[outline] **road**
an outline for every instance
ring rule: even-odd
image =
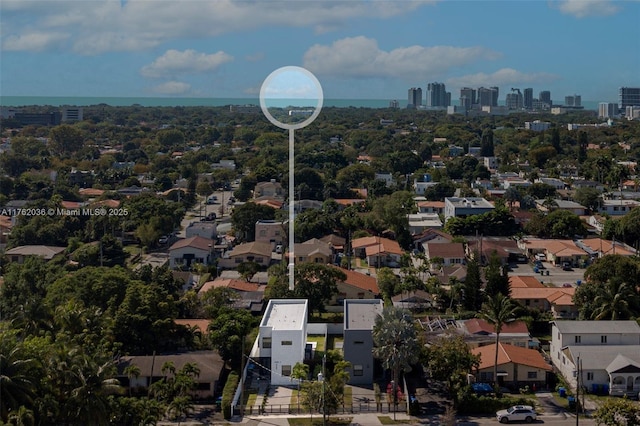
[[[204,197],[194,205],[193,209],[189,210],[181,222],[180,229],[177,233],[178,238],[186,238],[185,230],[191,222],[198,221],[205,217],[210,213],[215,213],[217,217],[218,227],[218,233],[220,234],[226,232],[224,228],[230,228],[230,226],[224,224],[229,222],[231,210],[233,205],[228,204],[229,198],[233,195],[233,191],[216,191],[209,195],[214,195],[218,198],[215,204],[206,204],[206,199],[209,197]]]

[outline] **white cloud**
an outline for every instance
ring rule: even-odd
[[[346,26],[350,19],[384,19],[412,12],[426,4],[433,4],[437,0],[380,1],[358,0],[326,1],[294,1],[284,0],[264,1],[230,0],[203,1],[199,0],[171,1],[131,0],[92,0],[82,1],[66,0],[45,2],[4,0],[0,24],[3,29],[3,37],[10,36],[19,37],[35,29],[45,32],[56,30],[71,33],[75,41],[71,48],[81,54],[96,54],[109,51],[135,51],[152,47],[172,39],[210,37],[231,32],[239,32],[268,27],[308,27],[320,32]]]
[[[417,45],[399,48],[389,51],[384,51],[379,48],[376,40],[361,36],[336,40],[332,45],[313,45],[304,55],[304,67],[315,73],[326,75],[336,75],[355,78],[366,77],[401,77],[412,78],[425,75],[442,75],[452,68],[466,65],[481,59],[495,59],[499,57],[498,53],[482,47],[468,47],[438,46],[426,47]]]
[[[157,94],[172,95],[184,95],[189,93],[191,89],[191,85],[187,83],[176,81],[169,81],[158,85],[152,88],[152,91]]]
[[[607,16],[615,14],[619,11],[619,7],[610,0],[560,0],[559,4],[553,5],[556,7],[562,12],[569,15],[572,15],[578,18],[582,18],[590,16]]]
[[[59,45],[60,43],[69,38],[69,34],[58,32],[33,32],[20,35],[11,35],[5,38],[2,43],[3,50],[10,51],[42,51]]]
[[[141,74],[146,77],[159,77],[203,73],[215,70],[223,64],[233,60],[232,56],[222,51],[211,54],[200,53],[191,49],[183,51],[173,50],[169,50],[155,60],[151,64],[144,66],[141,70]]]
[[[547,83],[558,79],[558,77],[552,74],[542,72],[536,73],[524,73],[511,68],[504,68],[490,74],[480,73],[447,79],[446,82],[447,86],[460,87],[503,86],[524,84],[543,83]]]

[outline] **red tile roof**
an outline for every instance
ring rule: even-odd
[[[194,327],[198,330],[204,334],[208,334],[208,327],[211,320],[207,319],[175,319],[174,322],[175,324],[185,326],[189,328]]]
[[[330,266],[341,271],[346,275],[346,279],[343,281],[347,284],[361,289],[369,291],[376,295],[380,293],[376,279],[372,277],[352,270],[348,270],[332,265]]]
[[[198,293],[203,294],[209,290],[213,288],[217,288],[224,287],[236,290],[237,291],[259,291],[260,285],[256,283],[251,283],[243,280],[231,279],[216,278],[215,280],[206,282],[201,288]]]
[[[403,254],[403,251],[397,242],[386,238],[378,237],[361,237],[363,238],[358,238],[352,241],[352,248],[365,248],[367,256],[374,255],[378,253],[382,253]]]
[[[546,363],[541,354],[536,350],[518,347],[513,345],[499,343],[498,352],[498,365],[502,365],[512,363],[541,369],[551,371],[552,367]],[[474,354],[481,356],[479,369],[493,368],[495,360],[496,347],[493,343],[489,345],[475,348],[470,351]]]
[[[211,251],[213,247],[214,241],[210,239],[205,238],[198,236],[188,238],[179,240],[172,245],[169,249],[170,251],[186,247],[191,247],[206,251]]]
[[[509,283],[511,288],[543,288],[545,287],[536,277],[530,276],[509,276]]]
[[[465,325],[469,333],[474,334],[495,334],[495,327],[483,319],[473,318],[465,321]],[[526,325],[523,321],[515,321],[513,322],[504,324],[501,333],[510,334],[530,334]]]

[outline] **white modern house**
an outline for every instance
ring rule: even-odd
[[[563,375],[571,387],[575,388],[579,377],[581,385],[594,393],[604,393],[614,396],[637,396],[640,391],[640,325],[635,321],[553,321],[552,326],[552,339],[550,347],[550,355],[553,363]]]
[[[271,374],[270,381],[272,385],[292,385],[291,374],[296,363],[304,361],[307,333],[308,299],[273,299],[269,301],[261,322],[257,345],[252,352],[252,358],[259,358],[264,366],[269,366]]]
[[[494,210],[496,208],[490,202],[483,198],[479,197],[468,197],[464,198],[452,197],[445,197],[445,208],[444,210],[445,222],[453,217],[463,217],[486,213]]]

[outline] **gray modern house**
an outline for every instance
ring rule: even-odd
[[[376,318],[383,312],[383,301],[378,299],[344,299],[344,336],[343,351],[345,360],[352,364],[348,370],[350,377],[349,384],[372,384],[374,375],[373,341],[372,332]]]

